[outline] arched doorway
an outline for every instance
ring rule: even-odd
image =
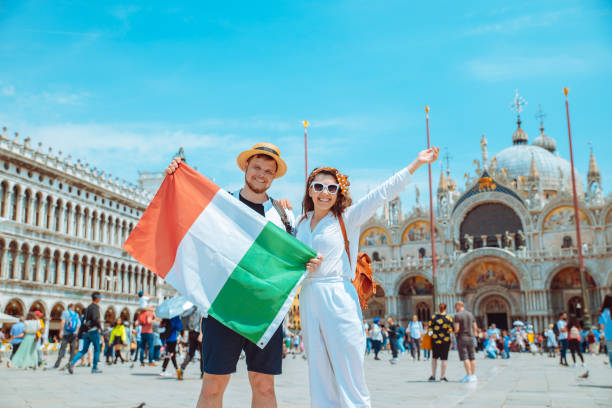
[[[126,321],[130,322],[130,313],[128,309],[126,308],[124,308],[121,312],[120,317],[124,322]]]
[[[112,306],[108,307],[108,308],[105,313],[104,320],[105,323],[112,326],[114,323],[116,319],[116,313],[113,307]]]
[[[65,309],[64,305],[60,303],[56,303],[52,308],[50,313],[49,330],[49,339],[53,339],[53,337],[58,335],[61,327],[61,317],[62,313]]]
[[[433,286],[431,282],[422,276],[412,276],[405,279],[399,287],[399,316],[396,316],[402,325],[411,320],[413,315],[417,315],[421,321],[428,321],[431,316],[430,313],[432,309],[431,304],[433,292]]]
[[[11,299],[7,304],[4,309],[4,313],[12,316],[20,318],[24,318],[25,317],[24,310],[24,306],[22,302],[18,299]]]
[[[43,320],[46,316],[46,310],[42,302],[40,301],[35,301],[31,306],[29,310],[29,312],[32,312],[37,311],[41,313],[43,317]]]
[[[495,324],[498,329],[503,330],[508,330],[510,326],[511,311],[510,306],[507,301],[503,297],[496,295],[492,295],[482,300],[478,308],[479,313],[478,314],[482,319],[483,325],[487,328],[494,324]]]
[[[569,266],[563,268],[553,276],[550,284],[551,296],[551,305],[554,313],[557,314],[563,312],[567,312],[570,317],[583,318],[582,312],[584,305],[581,294],[580,273],[578,268],[574,266]],[[591,275],[585,271],[585,278],[588,290],[595,288],[596,284]],[[591,310],[597,310],[593,308],[593,299],[591,299]]]
[[[375,294],[368,303],[368,308],[363,311],[363,315],[364,319],[372,319],[375,317],[384,318],[386,314],[385,296],[385,292],[383,288],[379,285],[377,285]]]

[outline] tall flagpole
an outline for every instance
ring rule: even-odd
[[[438,305],[437,280],[437,259],[435,241],[435,223],[433,207],[433,193],[432,182],[431,163],[428,163],[429,194],[430,225],[430,229],[432,262],[433,306],[433,312],[435,315]],[[425,106],[426,118],[427,140],[427,148],[430,148],[429,115],[429,106]]]
[[[310,123],[306,120],[305,119],[302,123],[304,127],[304,136],[305,156],[305,181],[307,184],[308,180],[308,139],[307,128],[309,124]]]
[[[569,91],[568,88],[564,88],[565,102],[567,121],[569,145],[571,169],[571,175],[573,196],[574,216],[574,220],[576,229],[576,233],[578,254],[581,289],[581,293],[583,306],[584,324],[584,328],[588,330],[591,325],[591,319],[589,307],[588,295],[586,287],[586,280],[582,247],[582,243],[580,227],[580,217],[577,194],[575,176],[573,152],[569,110],[568,95]]]

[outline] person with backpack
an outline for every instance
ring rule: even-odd
[[[311,407],[371,407],[370,394],[365,380],[364,363],[364,351],[366,347],[359,296],[353,283],[357,262],[360,230],[362,225],[372,217],[380,206],[398,196],[410,182],[410,177],[422,164],[435,162],[439,153],[439,148],[431,148],[420,153],[413,162],[353,205],[349,190],[348,177],[331,167],[315,168],[308,177],[302,204],[303,214],[296,228],[296,238],[317,251],[320,262],[307,262],[308,273],[303,283],[300,295],[300,312],[304,342],[308,358]]]
[[[183,380],[182,371],[177,364],[176,359],[178,335],[183,329],[182,321],[180,316],[176,316],[170,319],[163,319],[159,328],[163,327],[164,331],[160,333],[160,340],[165,343],[165,348],[162,369],[160,376],[165,377],[171,374],[166,373],[166,369],[170,360],[171,360],[177,374],[177,378],[179,381]]]
[[[418,315],[413,315],[413,319],[408,326],[408,331],[410,334],[411,355],[413,362],[415,358],[420,361],[420,342],[425,332],[422,323],[418,319]]]
[[[79,332],[83,332],[83,347],[71,360],[67,367],[70,374],[73,374],[73,368],[77,361],[88,352],[90,345],[93,345],[94,352],[93,363],[91,373],[94,374],[103,373],[98,368],[100,349],[100,333],[102,329],[100,317],[101,315],[99,304],[102,298],[100,292],[93,292],[92,297],[92,303],[85,309],[81,326]]]
[[[145,350],[148,350],[148,365],[153,367],[157,365],[153,362],[155,353],[154,352],[154,343],[153,324],[156,319],[155,314],[152,307],[148,307],[139,314],[138,319],[141,329],[141,337],[140,360],[140,365],[144,367],[145,354]]]
[[[61,340],[60,348],[57,359],[54,365],[54,368],[59,368],[61,361],[65,354],[68,344],[70,348],[69,360],[70,362],[77,352],[78,340],[77,333],[81,323],[78,315],[74,309],[74,304],[69,304],[66,310],[61,313],[61,324],[59,333],[59,337]]]
[[[252,393],[252,406],[276,406],[276,396],[274,392],[274,376],[282,373],[283,335],[281,325],[262,350],[254,343],[223,325],[212,317],[202,319],[204,373],[202,387],[197,407],[214,406],[221,406],[224,393],[231,376],[236,370],[237,364],[242,352],[244,351]],[[274,180],[281,177],[286,173],[287,165],[281,157],[278,147],[270,143],[257,143],[251,148],[240,153],[237,158],[238,167],[244,172],[244,186],[232,195],[249,208],[289,233],[293,233],[294,223],[293,214],[270,197],[267,192]],[[181,164],[181,158],[175,158],[165,171],[166,176],[171,176]],[[314,258],[313,262],[319,262]]]

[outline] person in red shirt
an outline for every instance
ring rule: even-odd
[[[157,366],[153,361],[154,353],[154,341],[153,330],[152,326],[156,318],[152,308],[149,307],[144,309],[138,317],[138,321],[141,326],[141,337],[142,347],[140,351],[140,360],[141,366],[144,366],[145,351],[148,347],[148,354],[149,366]]]

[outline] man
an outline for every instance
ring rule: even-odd
[[[264,349],[260,349],[257,345],[224,326],[212,317],[207,317],[202,321],[203,343],[204,375],[202,387],[197,407],[202,408],[221,407],[223,396],[231,375],[236,371],[236,365],[242,351],[244,350],[250,384],[252,391],[252,407],[277,407],[274,386],[274,375],[281,375],[282,365],[283,340],[282,327],[277,330]],[[280,151],[275,145],[268,143],[258,143],[248,150],[242,152],[237,158],[237,164],[245,174],[244,186],[232,195],[244,204],[270,221],[289,232],[294,229],[294,218],[292,212],[284,210],[266,194],[274,179],[282,177],[286,171],[286,164],[280,156]],[[181,162],[180,158],[175,158],[165,171],[168,176],[175,172]],[[310,261],[317,264],[318,257]]]
[[[439,313],[431,317],[431,319],[428,324],[428,327],[431,333],[432,357],[432,374],[429,379],[430,382],[436,381],[435,380],[437,365],[437,360],[441,359],[441,370],[440,381],[447,382],[446,375],[446,371],[448,363],[448,357],[451,341],[451,334],[453,331],[453,318],[446,314],[447,306],[445,303],[439,303]]]
[[[152,308],[148,307],[142,311],[138,317],[138,322],[140,323],[141,331],[140,363],[141,367],[145,365],[144,361],[145,357],[145,350],[148,350],[148,365],[153,367],[157,365],[153,361],[155,357],[154,346],[154,341],[153,324],[155,320],[155,315]]]
[[[475,374],[476,369],[474,336],[478,328],[474,317],[471,312],[467,311],[462,300],[455,303],[454,330],[457,342],[457,348],[460,360],[463,362],[466,373],[466,375],[459,381],[463,383],[468,382],[476,382],[477,378]]]
[[[201,374],[200,378],[203,378],[204,373],[203,370],[203,359],[201,353],[202,337],[201,324],[202,318],[198,309],[194,306],[189,314],[183,317],[183,326],[188,332],[188,352],[182,364],[180,370],[184,373],[187,366],[194,357],[197,350],[200,350],[200,368]]]
[[[380,319],[377,317],[373,319],[371,335],[372,341],[372,347],[375,355],[374,360],[380,360],[378,354],[382,348],[383,338],[383,332],[382,328],[379,323],[380,323]]]
[[[389,343],[391,348],[392,354],[392,358],[390,361],[391,364],[396,364],[398,360],[397,332],[399,327],[400,326],[396,325],[391,317],[387,318],[388,327],[388,331]]]
[[[100,319],[101,313],[99,304],[102,298],[101,294],[95,291],[92,295],[92,303],[86,308],[84,312],[80,330],[83,334],[83,348],[73,357],[68,365],[68,371],[73,375],[73,368],[77,361],[87,353],[91,343],[93,345],[94,353],[93,363],[91,373],[94,374],[103,373],[98,368],[100,349],[100,333],[102,329]]]
[[[19,321],[12,326],[10,332],[10,343],[12,347],[10,358],[8,360],[7,365],[10,365],[10,362],[14,355],[17,351],[20,346],[25,334],[24,331],[25,326],[21,317]]]
[[[369,324],[367,323],[366,319],[363,319],[363,324],[364,332],[366,336],[366,355],[370,355],[372,348],[372,336]]]
[[[414,362],[416,357],[420,362],[420,342],[423,335],[424,331],[422,324],[418,319],[418,315],[413,315],[412,321],[410,322],[408,326],[410,337],[411,357]]]
[[[567,314],[564,312],[560,313],[558,322],[556,324],[558,331],[558,340],[560,348],[560,365],[564,366],[568,366],[566,355],[568,348],[568,341],[567,318]]]
[[[74,304],[69,304],[66,310],[61,313],[61,322],[59,334],[59,338],[61,339],[61,344],[57,359],[54,365],[54,368],[58,368],[65,353],[67,346],[70,345],[70,353],[69,362],[73,359],[76,353],[78,344],[77,333],[81,323],[78,315],[74,310]]]

